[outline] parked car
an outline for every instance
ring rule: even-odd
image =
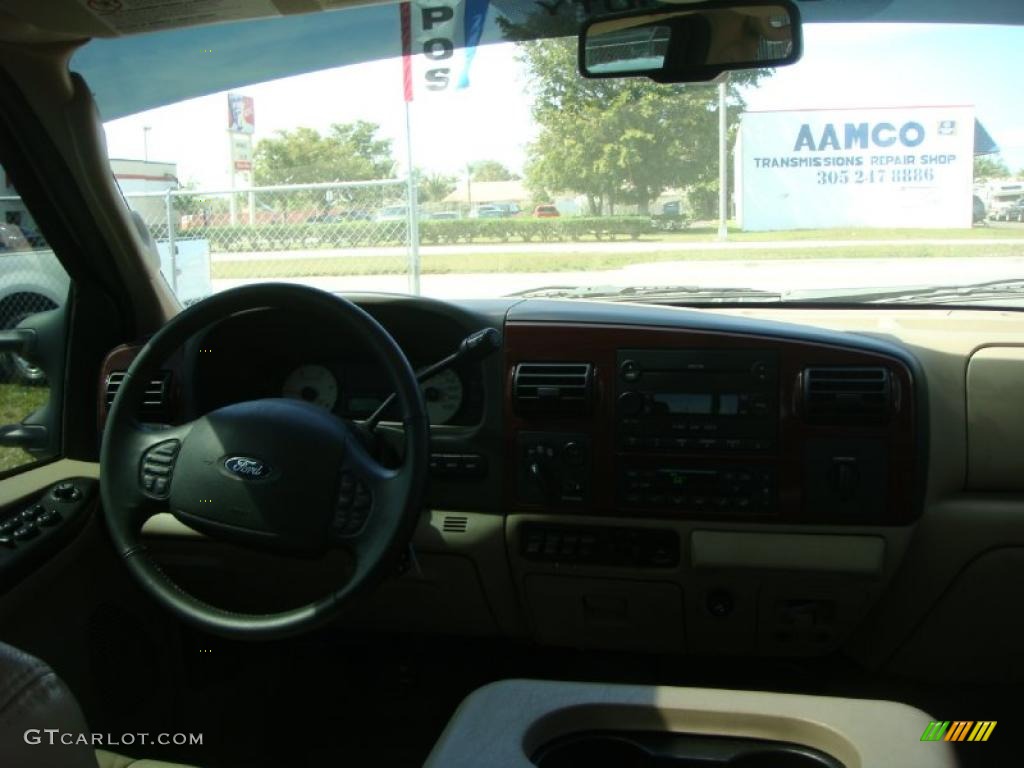
[[[533,212],[533,216],[539,218],[552,218],[559,217],[560,213],[554,204],[543,204],[535,207]]]
[[[407,219],[408,215],[408,210],[406,206],[402,205],[392,205],[383,207],[377,211],[372,220],[379,222],[396,221],[403,221]]]
[[[372,213],[368,211],[360,209],[354,209],[345,211],[331,212],[325,212],[312,215],[306,219],[306,223],[335,223],[351,221],[372,221],[374,217]]]
[[[1024,199],[1015,202],[1003,209],[1004,220],[1009,221],[1024,222]]]
[[[986,221],[987,213],[986,206],[979,196],[975,195],[974,194],[972,203],[973,207],[972,222],[973,224],[983,223]]]
[[[23,251],[32,250],[33,247],[30,241],[25,236],[20,227],[14,224],[6,223],[0,225],[0,252],[19,251]]]
[[[992,205],[989,210],[988,215],[989,220],[998,221],[1010,221],[1015,220],[1019,207],[1024,200],[1024,198],[1010,201],[1002,200]]]
[[[496,205],[480,205],[473,212],[475,218],[503,218],[508,215],[504,209]]]
[[[457,220],[461,218],[460,214],[456,211],[442,211],[438,212],[433,212],[429,217],[435,220]]]

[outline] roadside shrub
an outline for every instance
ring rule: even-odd
[[[658,226],[654,218],[643,216],[622,217],[563,217],[548,219],[517,217],[488,219],[426,220],[419,223],[420,240],[425,244],[451,245],[490,242],[561,242],[587,239],[612,240],[619,238],[635,239],[668,227]],[[406,242],[406,223],[402,221],[349,221],[343,222],[288,224],[226,225],[190,227],[177,233],[178,237],[207,238],[213,252],[277,251],[360,247],[401,246]]]

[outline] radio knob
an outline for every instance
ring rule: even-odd
[[[641,373],[640,365],[635,361],[631,359],[627,359],[620,365],[620,373],[623,380],[627,382],[634,382],[640,379]]]
[[[634,391],[626,391],[619,396],[618,401],[619,408],[621,416],[636,416],[642,412],[645,402],[645,398],[640,392]]]

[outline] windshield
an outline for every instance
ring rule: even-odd
[[[883,23],[805,23],[803,60],[776,70],[734,72],[718,85],[663,85],[641,78],[586,80],[576,70],[575,22],[558,26],[537,3],[509,7],[459,1],[384,6],[92,41],[71,62],[97,94],[115,178],[172,266],[165,273],[183,302],[241,283],[284,278],[336,291],[409,292],[444,298],[488,297],[512,294],[679,302],[820,301],[1019,305],[1024,269],[1024,117],[1018,74],[1024,67],[1024,28],[1015,26]],[[145,89],[127,87],[125,79],[162,54]]]

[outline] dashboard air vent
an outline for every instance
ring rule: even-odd
[[[591,408],[593,385],[593,366],[588,363],[553,363],[526,362],[516,365],[513,374],[513,400],[517,410],[524,413],[540,412],[552,415],[575,415],[589,412]]]
[[[171,371],[161,371],[157,376],[150,380],[146,387],[143,401],[139,416],[146,421],[162,422],[168,420],[168,407]],[[107,378],[105,388],[105,404],[108,412],[112,404],[125,375],[125,371],[116,371],[110,373]]]
[[[819,422],[856,421],[883,422],[888,420],[894,408],[892,373],[884,367],[812,367],[804,370],[802,377],[802,410],[806,420]]]
[[[442,531],[446,533],[465,533],[468,527],[468,517],[460,515],[446,515],[443,520],[442,527]]]

